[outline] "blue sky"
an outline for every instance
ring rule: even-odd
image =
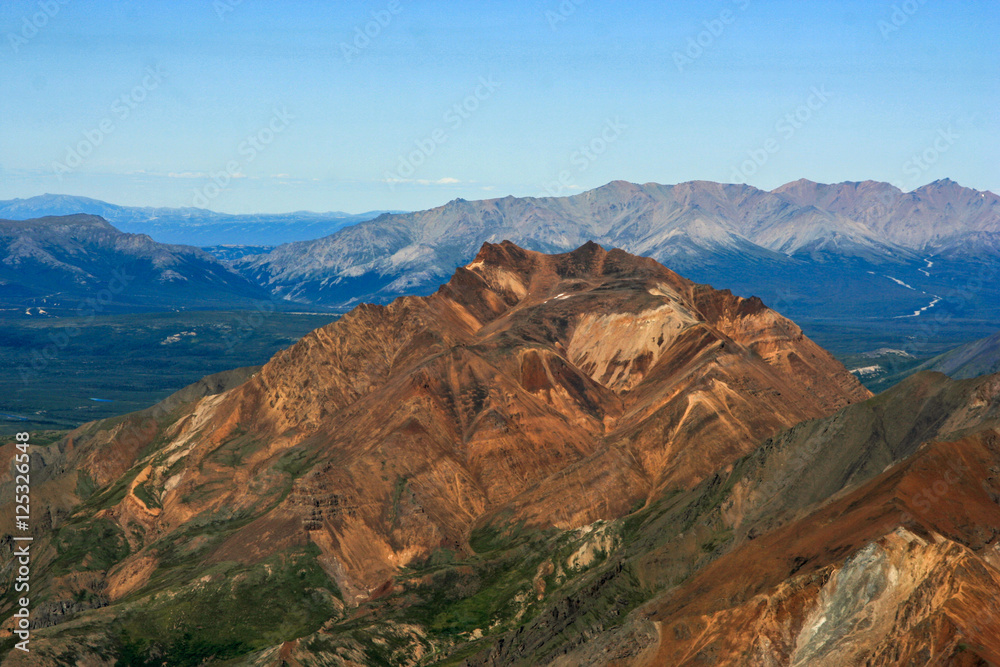
[[[994,0],[789,1],[737,0],[612,3],[593,0],[514,0],[504,3],[398,0],[320,2],[245,0],[102,1],[84,0],[7,0],[0,7],[0,200],[49,192],[84,195],[126,205],[192,206],[232,212],[318,210],[422,209],[454,199],[575,193],[617,179],[671,183],[693,180],[742,181],[768,189],[801,177],[824,182],[877,179],[911,189],[945,176],[975,188],[1000,191],[1000,5]]]

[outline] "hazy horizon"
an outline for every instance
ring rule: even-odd
[[[274,7],[241,0],[183,1],[165,6],[73,0],[14,0],[0,8],[0,69],[8,93],[0,104],[0,199],[25,198],[47,192],[78,195],[129,206],[196,207],[228,212],[423,210],[455,199],[574,194],[614,181],[670,183],[698,180],[744,182],[767,191],[801,177],[824,183],[877,179],[910,190],[946,176],[977,190],[1000,191],[1000,127],[994,111],[1000,102],[1000,48],[993,38],[1000,27],[1000,10],[992,3],[860,2],[814,4],[722,0],[716,4],[635,2],[617,6],[578,0],[521,0],[498,7],[471,7],[452,2],[429,5],[398,0],[338,3],[300,2]]]
[[[287,215],[296,213],[360,215],[376,211],[401,213],[438,208],[459,197],[454,197],[422,209],[370,209],[362,211],[295,209],[297,210],[257,210],[237,212],[207,208],[201,209],[225,215]],[[45,192],[30,196],[16,197],[0,201],[25,201],[39,197],[80,197],[102,202],[107,204],[140,208],[185,208],[181,207],[146,205],[128,205],[113,201],[107,201],[84,195]],[[946,176],[918,185],[904,192],[909,193],[931,185],[939,180],[950,180],[963,187],[969,187],[964,184]],[[692,181],[682,181],[675,183],[657,183],[652,181],[644,183],[634,183],[638,185],[679,185],[695,182],[710,182],[696,179]],[[561,194],[556,196],[571,196],[604,187],[622,179],[616,179],[606,183],[574,193]],[[498,194],[493,196],[470,198],[469,201],[485,201],[499,199],[515,195],[505,194]],[[836,183],[820,183],[824,185],[836,185],[841,183],[864,182],[859,180],[849,180]],[[794,179],[767,191],[771,191],[801,179]],[[982,190],[970,188],[982,192],[997,194],[991,190]],[[723,185],[729,185],[734,183],[718,182]]]

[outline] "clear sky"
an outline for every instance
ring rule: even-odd
[[[636,182],[743,181],[767,189],[802,177],[824,182],[877,179],[909,189],[946,176],[970,187],[1000,192],[1000,9],[997,0],[733,0],[641,2],[582,0],[511,0],[501,3],[406,0],[313,2],[289,0],[5,0],[0,9],[0,199],[55,193],[78,194],[126,205],[191,206],[231,212],[321,210],[423,209],[454,199],[575,193],[617,179]]]

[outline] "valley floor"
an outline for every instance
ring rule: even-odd
[[[148,407],[175,391],[207,375],[238,367],[263,364],[280,349],[287,348],[303,335],[334,320],[335,314],[252,311],[197,311],[108,315],[96,318],[6,317],[0,320],[0,418],[0,435],[35,429],[70,429],[89,421],[119,415]]]

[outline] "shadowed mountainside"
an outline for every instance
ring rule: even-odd
[[[0,306],[18,309],[29,307],[55,311],[68,311],[78,306],[87,312],[102,312],[128,306],[154,309],[244,305],[271,298],[266,292],[230,270],[210,255],[195,247],[157,243],[145,235],[122,233],[100,217],[88,215],[71,215],[19,221],[0,220]]]
[[[1000,333],[962,346],[938,356],[919,366],[916,370],[929,370],[941,372],[955,379],[965,379],[1000,372]]]

